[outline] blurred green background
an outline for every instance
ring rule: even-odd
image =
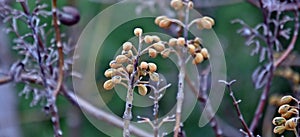
[[[216,1],[212,1],[209,7],[196,8],[202,15],[208,15],[214,18],[216,23],[214,29],[223,47],[226,58],[228,80],[236,79],[238,81],[234,84],[233,89],[237,98],[242,100],[240,107],[245,119],[249,125],[252,118],[262,90],[255,90],[251,78],[252,73],[259,64],[257,56],[250,56],[250,52],[253,47],[246,47],[244,43],[245,39],[235,32],[242,26],[235,24],[230,24],[231,20],[239,18],[243,20],[251,26],[254,26],[262,21],[262,15],[257,8],[244,1],[239,1],[233,3],[229,0],[226,3],[225,0],[220,4]],[[65,137],[83,137],[106,136],[92,125],[79,110],[62,97],[58,98],[58,106],[61,119],[61,126]],[[19,114],[21,122],[22,133],[24,137],[30,137],[34,136],[47,137],[53,136],[52,131],[52,126],[49,118],[42,111],[42,106],[29,107],[31,98],[27,99],[23,97],[19,97]],[[79,0],[59,1],[58,6],[72,5],[78,8],[81,14],[81,19],[79,24],[71,27],[62,27],[63,32],[65,32],[76,41],[80,33],[93,17],[113,4],[109,2]],[[156,31],[165,32],[157,27],[153,22],[153,18],[136,20],[123,25],[113,32],[104,43],[111,46],[104,50],[110,51],[121,46],[121,44],[133,36],[132,31],[135,26],[143,26],[144,32]],[[104,70],[108,68],[108,63],[114,56],[108,52],[103,52],[99,57],[99,66],[95,66],[99,71],[99,75],[95,76],[99,83],[99,89],[102,95],[108,99],[108,106],[117,114],[121,116],[123,112],[124,102],[113,92],[102,91],[102,83],[106,80],[103,76]],[[184,123],[184,129],[187,136],[204,136],[209,137],[215,135],[209,125],[202,128],[197,127],[200,115],[200,107],[199,102],[189,117]],[[238,129],[242,127],[234,110],[231,99],[227,93],[216,115],[226,123]],[[283,79],[275,77],[271,90],[271,94],[288,94],[290,90],[289,82]],[[160,102],[160,106],[161,112],[168,111],[169,107],[175,103],[175,94],[169,96]],[[160,70],[167,73],[168,69],[167,65],[162,65]],[[262,124],[260,124],[256,133],[262,135]],[[20,5],[13,3],[13,6],[19,9]],[[21,89],[22,85],[20,83],[17,89]],[[32,0],[29,5],[33,5]],[[100,65],[107,64],[105,67]],[[47,22],[52,19],[46,19]],[[69,125],[77,125],[73,127]],[[107,58],[100,58],[104,56]],[[17,97],[18,92],[15,93]],[[270,126],[272,126],[270,121]]]

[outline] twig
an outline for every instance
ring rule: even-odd
[[[58,61],[59,73],[58,77],[57,86],[53,93],[53,96],[56,97],[58,93],[59,92],[62,85],[64,72],[63,70],[64,62],[63,45],[62,46],[61,40],[60,31],[58,23],[57,10],[57,0],[52,0],[52,16],[55,33],[56,44],[58,49]]]
[[[180,68],[178,76],[178,84],[177,101],[176,114],[174,132],[174,137],[178,137],[179,132],[181,123],[181,114],[184,97],[184,87],[185,71],[186,73],[185,66],[185,58],[183,54],[182,56],[178,56],[179,61],[178,62],[178,66],[179,64]],[[185,20],[183,32],[183,36],[185,39],[187,44],[188,34],[188,30],[187,26],[189,23],[189,9],[186,5],[185,10]],[[183,1],[186,2],[188,1]]]
[[[244,130],[246,130],[246,132],[248,136],[249,137],[254,137],[253,133],[251,131],[248,127],[245,121],[241,112],[238,104],[240,103],[240,100],[237,101],[231,88],[231,85],[235,82],[237,81],[235,80],[233,80],[229,82],[223,80],[219,80],[220,83],[224,83],[227,87],[230,95],[233,101],[234,106],[237,112],[239,119],[243,126]]]
[[[288,47],[280,57],[281,58],[279,58],[275,61],[274,66],[276,68],[285,60],[286,60],[288,56],[294,48],[295,45],[298,37],[299,25],[299,13],[297,8],[294,8],[295,19],[294,30],[292,39]],[[296,1],[297,6],[299,2],[296,0]]]
[[[284,11],[290,11],[295,10],[295,7],[299,9],[300,7],[300,3],[297,3],[296,5],[293,3],[288,3],[290,4],[286,4],[283,8]],[[258,0],[247,0],[248,2],[257,7],[260,8],[262,7],[259,2]]]

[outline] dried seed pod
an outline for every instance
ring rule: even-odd
[[[158,82],[159,80],[159,74],[155,72],[150,72],[149,75],[150,79],[155,82]]]
[[[153,48],[157,50],[159,52],[163,51],[165,48],[164,44],[163,44],[159,42],[157,43],[152,44]]]
[[[179,10],[182,9],[184,5],[182,0],[173,0],[170,2],[171,8],[172,6],[175,10]]]
[[[149,44],[153,42],[153,40],[152,36],[146,35],[144,38],[145,43]]]
[[[64,6],[61,11],[58,12],[58,18],[61,23],[65,25],[70,26],[77,24],[80,20],[80,14],[77,8],[70,6]]]
[[[201,52],[200,52],[202,55],[204,59],[208,59],[209,58],[209,54],[207,49],[205,48],[201,49]]]
[[[176,38],[173,38],[169,39],[168,45],[171,46],[175,46],[177,43],[177,39]]]
[[[190,44],[188,44],[188,47],[187,45],[189,53],[193,55],[195,53],[195,49],[196,49],[194,45]]]
[[[112,79],[111,79],[114,84],[118,84],[121,83],[122,79],[122,77],[117,75],[115,76],[113,76]]]
[[[146,95],[148,91],[146,86],[141,84],[139,85],[138,86],[138,92],[140,95],[145,96]]]
[[[177,40],[177,45],[182,46],[186,45],[184,44],[186,43],[184,38],[183,37],[179,37]]]
[[[170,20],[166,19],[162,20],[159,22],[159,27],[166,29],[169,28],[172,22]]]
[[[122,48],[123,46],[123,50],[128,51],[132,49],[133,45],[131,42],[125,42],[124,44],[123,42]]]
[[[195,58],[194,56],[193,64],[197,64],[201,63],[204,59],[203,55],[200,53],[196,53]]]
[[[144,70],[148,69],[148,63],[143,61],[143,62],[140,63],[140,68]]]
[[[112,68],[108,69],[107,69],[104,74],[105,76],[105,77],[109,78],[114,76],[116,72],[116,70]]]
[[[128,64],[126,67],[126,69],[128,73],[132,73],[134,69],[134,66],[132,64]]]
[[[106,90],[112,90],[110,89],[114,88],[115,85],[111,79],[106,81],[105,81],[103,85],[103,88]]]
[[[109,64],[110,67],[113,68],[117,69],[118,68],[122,66],[123,65],[119,64],[114,60],[112,60]]]
[[[156,16],[155,23],[156,25],[160,25],[159,24],[162,20],[169,19],[165,16],[158,16],[157,18]]]
[[[158,36],[154,35],[152,36],[151,36],[154,42],[160,42],[161,40]]]
[[[279,107],[278,112],[279,114],[283,114],[287,112],[291,107],[291,106],[287,104],[283,104],[285,105],[282,105]]]
[[[194,3],[191,1],[189,1],[188,4],[189,9],[193,9],[194,7]]]
[[[273,117],[272,123],[277,126],[280,125],[281,125],[285,124],[286,120],[285,118],[281,117],[275,117],[274,119]]]
[[[140,28],[135,28],[134,30],[134,34],[137,36],[141,36],[143,32],[144,31]]]
[[[285,126],[286,130],[294,130],[296,128],[297,124],[298,118],[294,117],[286,121]]]
[[[152,63],[148,63],[150,73],[151,72],[155,72],[157,69],[157,68],[156,64]]]
[[[115,60],[116,60],[117,63],[120,64],[124,63],[128,61],[128,57],[127,57],[124,55],[118,55]]]
[[[169,48],[166,49],[161,52],[162,57],[165,58],[169,57],[169,55],[171,51]]]
[[[157,51],[155,49],[151,48],[149,48],[148,53],[149,53],[149,57],[154,58],[157,56]]]
[[[276,126],[275,128],[274,126],[273,132],[276,134],[282,134],[285,130],[285,126]]]
[[[280,100],[280,103],[283,104],[287,104],[291,102],[294,98],[290,95],[285,95],[287,96],[283,96]]]
[[[210,22],[210,23],[212,27],[215,23],[214,19],[210,18],[212,17],[205,16],[201,18]]]

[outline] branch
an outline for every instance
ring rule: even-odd
[[[295,5],[294,3],[290,3],[285,5],[284,4],[283,11],[290,11],[295,10],[295,6],[297,9],[300,9],[300,4],[298,3]],[[249,3],[259,8],[261,8],[261,6],[258,0],[247,0]]]
[[[57,84],[57,86],[53,93],[53,96],[56,97],[58,93],[59,92],[62,85],[64,72],[63,70],[64,62],[63,45],[62,46],[61,40],[60,31],[58,23],[57,10],[57,0],[52,0],[52,10],[53,22],[55,33],[56,44],[58,49],[58,58],[59,72]]]
[[[234,106],[237,112],[239,119],[243,126],[244,130],[246,130],[247,136],[250,137],[254,137],[253,133],[251,131],[248,127],[245,121],[241,112],[238,104],[242,101],[240,100],[237,101],[231,88],[231,85],[235,82],[237,81],[235,80],[233,80],[229,82],[223,80],[219,80],[220,83],[224,83],[227,87],[231,97],[233,101]]]

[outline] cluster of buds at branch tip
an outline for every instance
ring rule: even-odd
[[[279,107],[278,112],[282,116],[273,118],[272,122],[275,126],[273,130],[274,133],[278,134],[282,134],[285,130],[294,131],[295,133],[297,125],[299,118],[299,113],[298,109],[300,109],[296,106],[292,106],[288,103],[294,103],[298,104],[299,102],[297,99],[289,95],[285,96],[283,96],[280,100],[280,104],[283,104]]]

